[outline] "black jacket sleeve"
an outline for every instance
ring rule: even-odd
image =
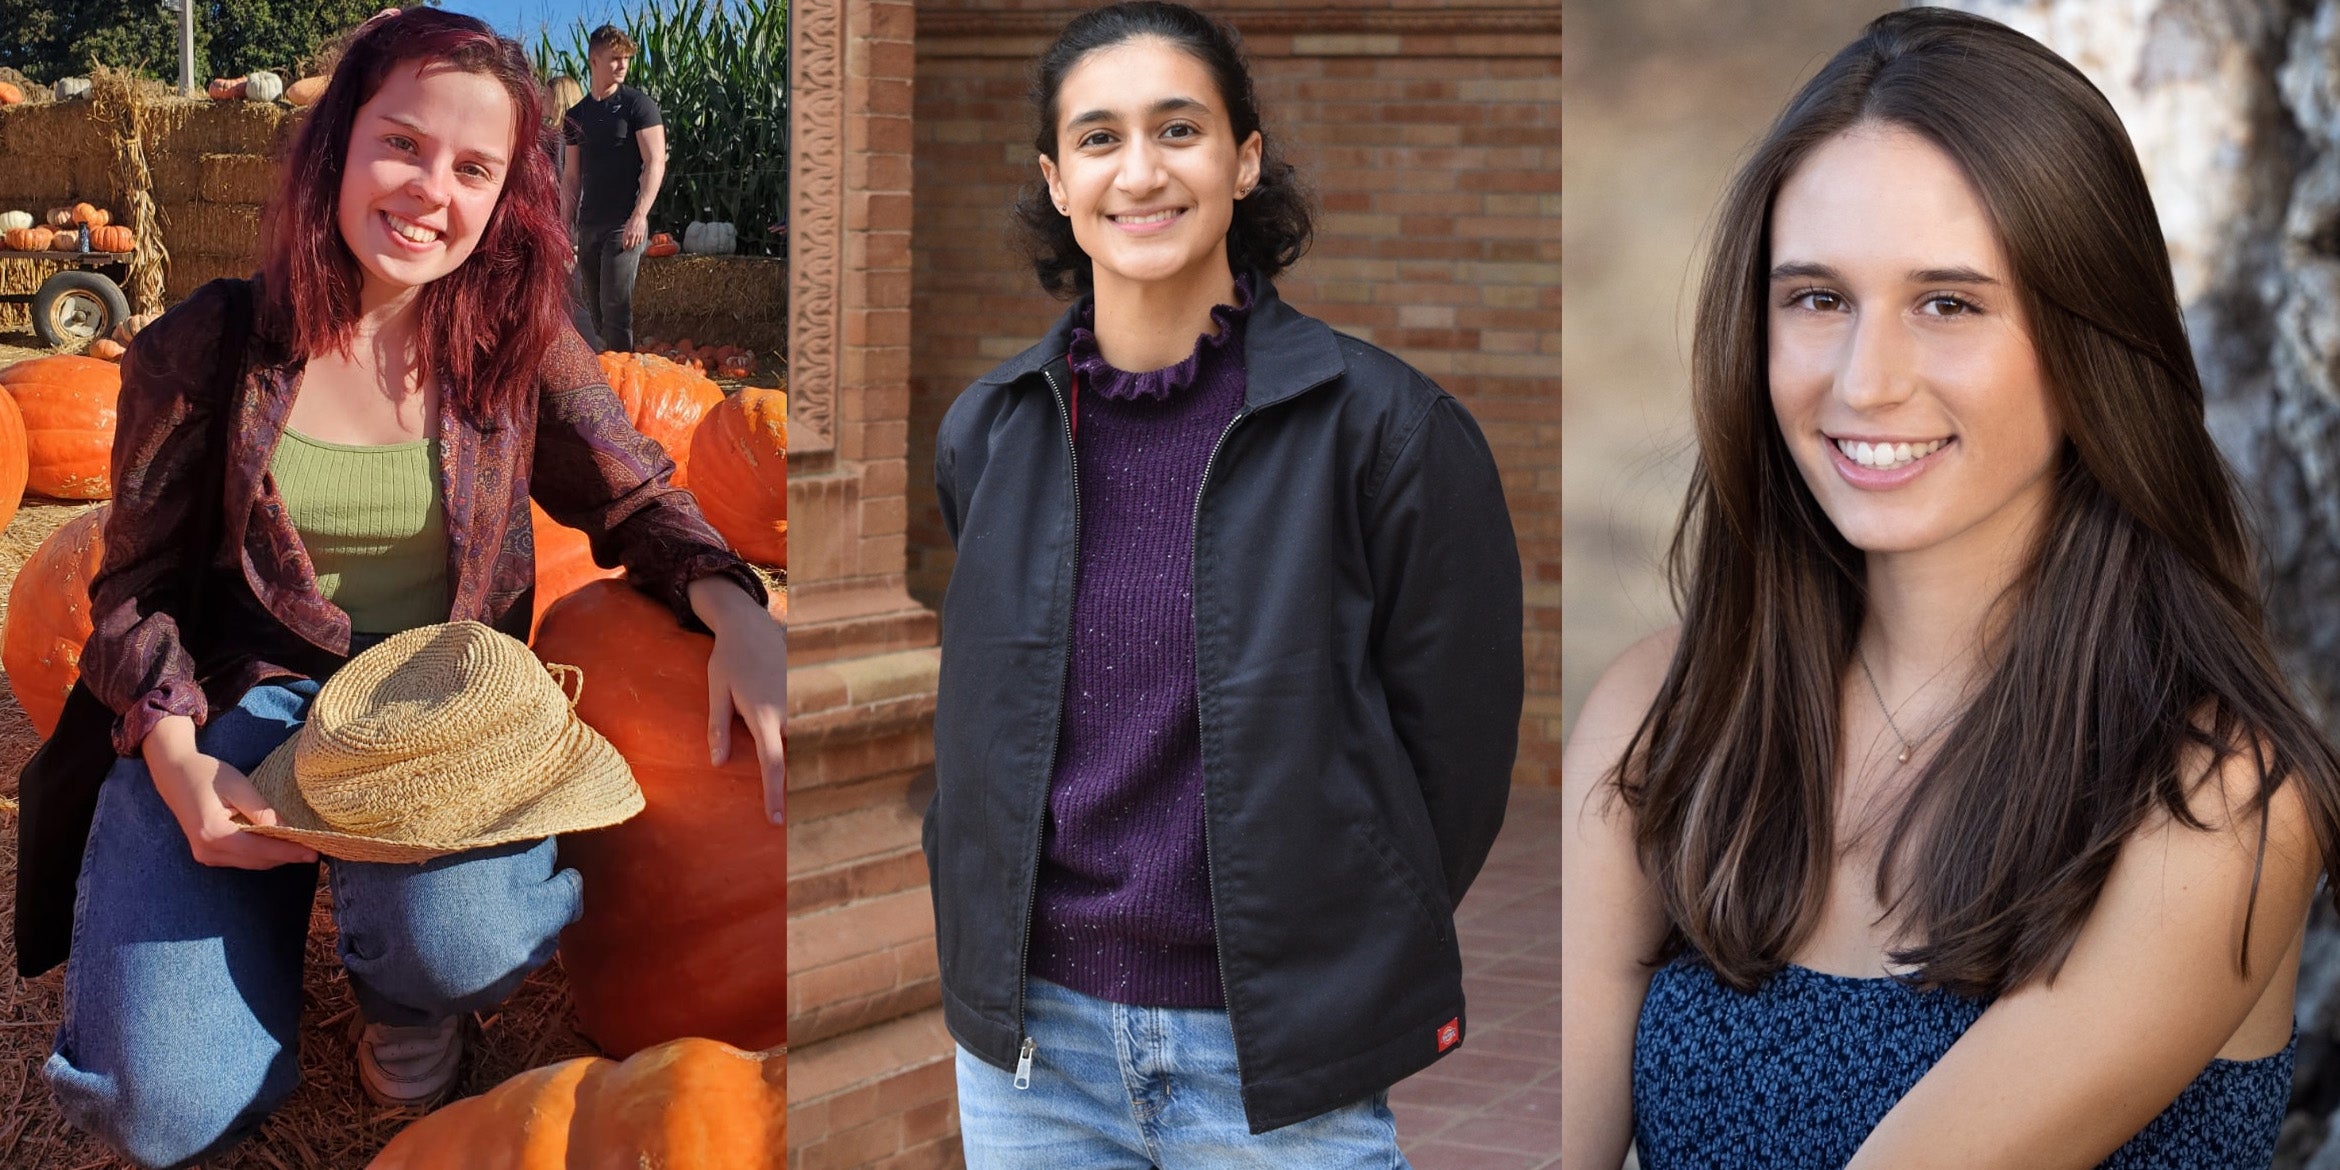
[[[1517,745],[1524,684],[1521,571],[1517,547],[1495,461],[1477,425],[1456,399],[1441,393],[1407,433],[1400,435],[1372,496],[1367,544],[1375,592],[1374,655],[1393,723],[1411,759],[1436,834],[1450,898],[1458,903],[1485,860],[1503,820]]]

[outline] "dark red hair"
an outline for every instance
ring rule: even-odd
[[[473,17],[417,6],[367,23],[351,37],[322,96],[309,111],[290,148],[277,190],[263,214],[265,308],[297,359],[342,348],[349,340],[359,315],[362,270],[339,232],[336,212],[355,116],[395,68],[436,63],[496,79],[512,99],[518,135],[498,203],[475,250],[456,269],[420,289],[420,359],[425,369],[441,372],[443,398],[473,420],[507,417],[534,392],[537,363],[568,323],[565,263],[570,241],[558,217],[558,188],[546,146],[537,84],[521,48]]]

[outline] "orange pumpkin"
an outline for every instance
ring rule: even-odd
[[[367,1170],[559,1170],[650,1166],[665,1170],[779,1170],[786,1164],[786,1053],[749,1053],[709,1039],[685,1038],[642,1051],[621,1062],[595,1057],[580,1057],[517,1074],[482,1095],[456,1101],[405,1128],[371,1162]]]
[[[71,224],[86,224],[94,229],[105,226],[111,222],[109,213],[87,202],[73,204],[71,211]]]
[[[12,82],[0,82],[0,106],[19,104],[25,100],[25,95],[21,87]]]
[[[288,103],[296,107],[303,107],[313,104],[320,98],[327,87],[329,79],[324,77],[306,77],[293,82],[287,87],[283,96]]]
[[[622,569],[604,569],[592,560],[588,537],[581,531],[558,523],[532,501],[530,506],[534,547],[536,580],[533,617],[539,621],[552,604],[589,582],[620,576]]]
[[[650,238],[645,254],[650,257],[662,257],[675,255],[680,252],[680,247],[669,233],[654,233]]]
[[[92,227],[91,236],[92,250],[106,252],[133,252],[137,243],[133,234],[126,226],[110,225]]]
[[[219,101],[242,100],[246,95],[247,80],[240,77],[235,79],[215,78],[206,85],[206,93],[212,100]]]
[[[0,369],[0,388],[5,388],[21,411],[28,443],[28,490],[48,497],[72,500],[99,500],[111,497],[109,465],[121,376],[119,365],[96,358],[76,355],[31,359]]]
[[[709,411],[695,431],[690,448],[695,477],[692,491],[707,519],[741,557],[757,563],[782,568],[787,566],[787,449],[786,395],[777,390],[746,386]]]
[[[109,337],[99,339],[91,343],[87,351],[88,355],[105,360],[118,362],[126,351],[126,347]]]
[[[624,404],[629,422],[640,432],[658,442],[677,465],[673,481],[678,486],[685,486],[691,434],[705,413],[724,398],[719,387],[702,374],[657,356],[643,353],[607,352],[598,355],[605,378]]]
[[[0,395],[0,428],[0,529],[4,529],[17,512],[23,495],[27,474],[28,446],[21,412],[16,408],[13,398],[5,394]]]
[[[0,240],[8,249],[22,251],[47,251],[56,234],[53,229],[44,224],[26,228],[9,229]]]
[[[622,753],[647,798],[645,811],[621,825],[559,837],[560,861],[579,870],[590,894],[582,917],[562,933],[561,952],[581,1031],[604,1051],[621,1056],[677,1037],[701,1035],[755,1050],[784,1043],[787,1035],[787,833],[768,821],[754,742],[742,721],[733,720],[730,760],[719,768],[706,761],[707,665],[713,637],[684,630],[666,607],[620,579],[590,583],[550,608],[533,641],[540,658],[582,667],[586,681],[576,713]],[[775,592],[772,613],[785,618],[785,597]]]
[[[77,679],[80,653],[93,628],[88,589],[103,555],[103,525],[110,506],[100,506],[70,520],[41,543],[21,569],[9,591],[7,621],[0,629],[0,662],[18,702],[36,731],[44,738],[55,731],[68,693]]]

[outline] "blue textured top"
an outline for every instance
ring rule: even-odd
[[[1939,990],[1919,991],[1896,978],[1849,978],[1789,965],[1752,995],[1731,990],[1695,957],[1682,957],[1655,973],[1637,1025],[1632,1086],[1639,1163],[1643,1170],[1775,1170],[1842,1167],[1891,1108],[1978,1018],[1988,1003]],[[2290,1094],[2297,1034],[2275,1055],[2247,1062],[2215,1060],[2153,1121],[2100,1165],[2103,1169],[2269,1167]]]

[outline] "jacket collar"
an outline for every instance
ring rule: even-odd
[[[1262,274],[1254,274],[1256,297],[1245,333],[1246,412],[1293,397],[1340,377],[1346,369],[1332,328],[1283,302],[1273,284]],[[1066,309],[1039,342],[977,379],[978,384],[1011,385],[1065,359],[1078,310],[1078,303]]]

